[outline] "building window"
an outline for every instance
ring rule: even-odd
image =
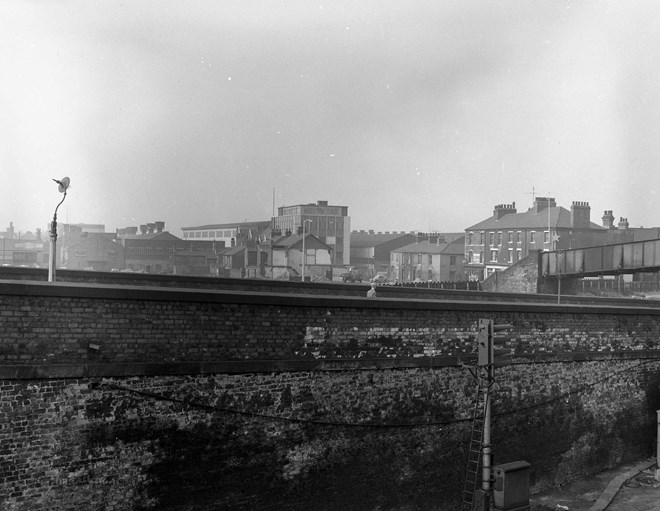
[[[183,235],[184,240],[186,238],[188,238],[188,232],[184,232]]]
[[[118,251],[108,251],[107,255],[109,258],[113,258],[118,257]]]
[[[497,262],[498,256],[498,251],[496,250],[491,250],[490,253],[490,261],[493,262]]]
[[[509,263],[513,263],[513,249],[508,249],[508,261]]]
[[[516,254],[517,261],[520,261],[522,258],[522,251],[521,249],[517,249]]]
[[[549,241],[549,231],[544,231],[544,243],[548,243]]]
[[[516,241],[517,243],[521,243],[521,233],[522,235],[521,231],[517,231],[516,237]]]
[[[489,235],[489,245],[493,246],[494,244],[495,246],[495,234],[494,232],[490,232]]]
[[[485,261],[484,256],[484,252],[482,251],[480,251],[480,258],[479,262],[482,263]]]
[[[481,231],[483,232],[478,233],[480,234],[480,245],[484,245],[485,239],[485,232]]]
[[[417,259],[417,263],[420,264],[422,263],[422,255],[423,254],[419,253],[416,255],[418,256]]]
[[[431,266],[432,264],[432,255],[430,254],[428,254],[428,266]]]
[[[514,232],[510,231],[508,233],[508,242],[511,243],[513,242],[513,233]]]
[[[449,273],[449,277],[450,281],[455,281],[456,279],[456,271],[450,271]]]
[[[472,263],[473,261],[473,252],[471,251],[469,251],[468,256],[468,263]]]
[[[535,243],[535,231],[531,231],[530,234],[530,243]]]
[[[500,230],[497,234],[497,243],[500,247],[502,244],[502,233]]]
[[[473,234],[471,231],[468,235],[468,245],[473,245]]]
[[[75,251],[75,256],[78,257],[86,257],[87,255],[87,251],[85,250],[77,250],[79,251]]]
[[[456,257],[458,256],[450,256],[450,265],[455,265],[456,263]]]
[[[429,269],[428,272],[428,279],[430,282],[433,278],[433,275],[432,270]]]

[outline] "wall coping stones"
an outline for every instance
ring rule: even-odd
[[[365,297],[284,293],[156,287],[56,282],[55,283],[19,280],[14,281],[0,280],[0,295],[28,296],[33,297],[61,297],[124,300],[213,303],[257,304],[266,305],[327,308],[358,307],[367,309],[440,310],[487,312],[534,312],[570,314],[660,315],[660,308],[638,305],[637,300],[628,305],[559,304],[492,301],[464,301],[402,298],[388,298],[369,299]]]

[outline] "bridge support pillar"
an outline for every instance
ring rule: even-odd
[[[560,288],[562,295],[577,295],[579,290],[578,287],[579,279],[575,277],[563,276],[561,278],[561,284],[556,276],[550,277],[539,277],[537,283],[537,294],[558,294]]]

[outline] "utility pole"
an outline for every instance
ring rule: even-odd
[[[305,245],[306,231],[306,226],[307,222],[313,223],[311,219],[305,219],[302,224],[302,282],[305,283],[305,273],[306,259],[307,257]]]
[[[562,251],[561,249],[556,251],[556,255],[557,281],[558,286],[557,297],[557,303],[560,304],[561,302],[561,255]]]

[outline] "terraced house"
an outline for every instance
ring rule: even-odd
[[[504,269],[533,253],[560,248],[573,248],[579,245],[589,244],[590,240],[596,245],[606,232],[606,228],[590,221],[590,207],[588,202],[574,201],[569,210],[557,205],[555,199],[550,197],[536,197],[533,206],[524,212],[518,213],[515,203],[495,205],[492,216],[467,228],[465,232],[465,268],[468,278],[482,280],[496,271]]]
[[[463,253],[464,242],[462,236],[449,239],[435,235],[426,240],[409,244],[403,247],[393,250],[390,255],[390,280],[401,282],[423,282],[432,281],[441,282],[465,280]]]

